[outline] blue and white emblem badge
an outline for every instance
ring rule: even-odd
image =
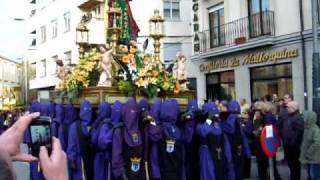
[[[134,172],[138,172],[140,169],[140,164],[141,158],[133,157],[134,158],[130,158],[131,162],[131,170]]]
[[[168,153],[172,153],[174,151],[175,147],[175,141],[173,140],[166,140],[166,150]]]
[[[130,136],[132,136],[132,139],[134,143],[139,143],[139,137],[137,133],[134,133]]]

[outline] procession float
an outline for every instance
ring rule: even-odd
[[[120,1],[112,0],[106,3],[106,44],[101,44],[86,51],[83,41],[88,41],[88,30],[85,25],[86,21],[86,15],[82,19],[77,28],[77,43],[79,46],[79,60],[77,65],[70,71],[66,70],[61,60],[57,60],[57,74],[59,79],[55,91],[51,93],[52,100],[58,103],[71,103],[77,105],[84,99],[90,101],[93,106],[97,106],[100,102],[105,101],[111,103],[117,100],[124,102],[130,97],[134,97],[138,100],[142,98],[148,98],[151,104],[155,98],[175,98],[183,109],[185,108],[189,100],[195,98],[194,92],[188,89],[188,85],[186,67],[186,58],[181,52],[177,52],[176,58],[171,65],[165,66],[160,59],[160,40],[164,35],[163,28],[164,19],[159,15],[159,11],[155,10],[153,16],[149,19],[150,27],[150,35],[154,41],[154,53],[146,53],[145,50],[148,45],[148,40],[145,41],[142,49],[138,49],[136,39],[139,29],[133,18],[128,1]]]

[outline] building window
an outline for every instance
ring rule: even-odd
[[[96,18],[103,18],[102,10],[102,6],[100,5],[96,6],[93,10],[93,17]]]
[[[66,32],[70,31],[70,12],[68,12],[64,14],[64,32]]]
[[[53,38],[57,37],[58,29],[58,24],[57,19],[55,19],[51,21],[52,31],[52,38]]]
[[[41,26],[40,30],[41,28],[41,41],[42,43],[46,41],[46,26],[44,25],[45,26]]]
[[[206,77],[207,100],[231,100],[236,99],[235,80],[234,75],[234,71],[227,71],[223,72],[220,72],[209,74]]]
[[[55,70],[50,73],[53,75],[57,74],[56,73],[56,71],[57,67],[56,62],[58,59],[58,55],[54,55],[56,56],[52,56],[52,63],[53,67],[52,70]]]
[[[181,43],[164,43],[163,47],[164,53],[164,62],[167,63],[173,63],[176,58],[176,56],[177,52],[181,52]]]
[[[210,47],[213,48],[219,46],[225,45],[225,37],[224,12],[223,4],[222,4],[209,9],[209,19],[210,43]]]
[[[268,97],[272,97],[272,94],[276,94],[280,97],[282,97],[286,94],[292,94],[292,67],[291,63],[289,64],[283,64],[277,65],[267,66],[252,68],[250,70],[251,80],[251,84],[252,100],[259,100]]]
[[[29,71],[30,79],[35,79],[36,77],[36,62],[32,62],[34,63],[31,63],[29,67]]]
[[[46,75],[46,70],[47,72],[46,65],[46,59],[44,59],[40,61],[39,74],[40,77],[45,77]]]
[[[64,59],[65,65],[71,65],[72,61],[72,55],[71,51],[68,51],[64,53],[65,58]]]
[[[167,20],[179,20],[180,18],[180,4],[179,0],[164,0],[164,5],[163,3],[164,9],[164,18]]]
[[[263,35],[267,35],[271,34],[271,21],[269,15],[270,11],[269,0],[249,0],[249,13],[248,11],[249,17],[249,23],[250,37],[253,38],[258,37]]]

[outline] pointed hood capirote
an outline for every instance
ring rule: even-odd
[[[164,101],[161,106],[160,115],[160,120],[161,122],[170,123],[175,123],[177,120],[178,116],[180,112],[179,106],[176,100],[172,99],[171,99]]]
[[[198,104],[197,100],[193,99],[195,100],[191,100],[188,104],[187,109],[187,111],[192,112],[190,111],[194,111],[198,109]]]
[[[102,121],[107,118],[110,118],[111,114],[111,107],[109,103],[105,102],[101,102],[99,106],[98,112],[98,116],[96,120],[96,122],[98,122]]]
[[[203,110],[206,114],[207,113],[219,114],[219,110],[217,106],[214,102],[207,102],[209,103],[205,103],[203,106]]]
[[[151,114],[153,118],[154,118],[157,123],[160,121],[160,116],[161,106],[162,102],[161,99],[157,98],[157,100],[156,98],[152,106],[151,107]]]
[[[73,105],[71,104],[66,104],[64,108],[64,120],[63,122],[67,124],[71,124],[73,122],[77,119],[77,112]]]
[[[139,110],[142,111],[149,111],[150,108],[148,100],[145,98],[144,98],[140,100],[138,106],[139,106]]]
[[[82,123],[86,124],[84,125],[89,125],[91,122],[92,114],[92,110],[91,103],[89,101],[85,100],[83,100],[80,105],[80,112],[79,117]]]
[[[116,102],[115,100],[113,107],[112,106],[111,119],[112,123],[114,123],[115,124],[120,122],[121,120],[121,116],[122,104],[121,102],[117,100]]]
[[[140,145],[142,142],[141,133],[139,130],[139,116],[140,112],[138,106],[135,99],[131,98],[125,103],[122,113],[123,121],[125,129],[124,139],[129,146],[133,146]]]
[[[59,104],[56,104],[55,109],[55,115],[56,113],[55,121],[60,122],[58,123],[62,123],[64,120],[64,116],[65,114],[63,105]]]
[[[229,104],[228,109],[229,113],[236,114],[240,114],[241,111],[239,103],[236,101],[231,101]]]

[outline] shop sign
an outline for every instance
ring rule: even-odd
[[[281,51],[266,52],[252,53],[251,53],[247,55],[242,59],[241,59],[237,57],[229,58],[225,58],[216,60],[202,64],[199,67],[201,72],[208,72],[212,70],[220,69],[225,68],[230,68],[254,64],[258,64],[270,62],[274,62],[275,63],[280,60],[297,57],[298,55],[298,49],[285,49]]]
[[[193,46],[194,52],[199,52],[200,50],[199,32],[199,22],[198,13],[199,7],[199,3],[198,1],[200,0],[193,0],[193,2],[192,9],[194,14],[193,15],[193,29],[194,33]]]

